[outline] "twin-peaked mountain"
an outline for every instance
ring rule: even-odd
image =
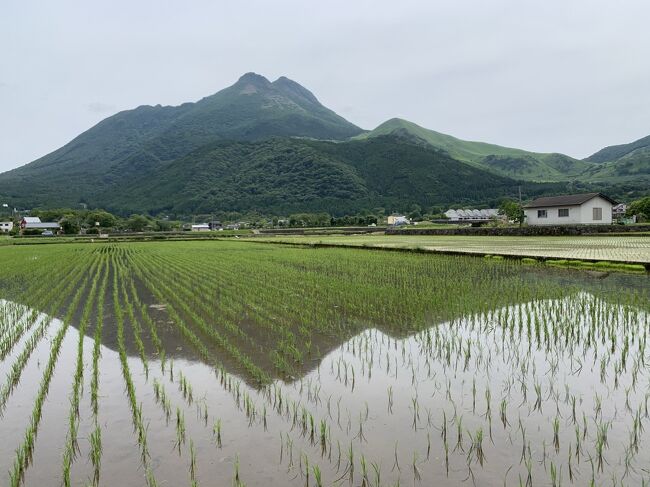
[[[272,83],[261,75],[247,73],[233,85],[196,102],[175,106],[143,106],[116,114],[104,120],[59,149],[23,167],[0,174],[0,197],[14,206],[76,206],[81,203],[125,213],[136,212],[198,213],[202,212],[256,210],[265,213],[324,210],[337,214],[379,207],[397,209],[416,204],[423,206],[455,204],[493,204],[501,198],[515,195],[520,185],[527,197],[589,186],[590,181],[600,181],[601,185],[628,179],[618,171],[619,158],[634,175],[650,167],[647,143],[630,149],[608,148],[583,161],[560,154],[540,154],[483,143],[465,141],[394,118],[368,133],[322,105],[309,90],[283,76]]]

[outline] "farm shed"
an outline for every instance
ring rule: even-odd
[[[524,206],[528,225],[565,225],[588,224],[602,224],[606,225],[612,223],[612,208],[617,202],[602,193],[587,193],[539,198]]]

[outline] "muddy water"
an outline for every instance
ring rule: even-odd
[[[135,432],[118,351],[106,345],[101,346],[99,416],[103,447],[99,485],[145,486],[147,470],[159,485],[190,485],[193,477],[199,485],[231,485],[235,477],[248,486],[287,485],[317,485],[316,475],[321,472],[323,484],[382,485],[517,485],[586,484],[620,483],[637,486],[648,480],[650,464],[648,398],[650,352],[643,347],[650,320],[645,313],[618,307],[584,293],[556,301],[539,301],[499,309],[488,315],[470,316],[397,340],[375,329],[366,330],[328,354],[315,369],[290,384],[279,381],[259,391],[235,377],[182,354],[163,363],[151,354],[146,367],[137,355],[126,358],[148,435],[145,455]],[[68,328],[40,423],[33,461],[26,474],[26,486],[61,485],[63,449],[68,431],[69,397],[72,387],[79,335],[75,327]],[[27,365],[0,421],[0,473],[9,471],[26,428],[53,336],[62,324],[54,319]],[[89,435],[94,426],[90,404],[90,387],[92,338],[84,337],[84,383],[78,436],[79,450],[72,468],[72,485],[92,484]],[[0,364],[0,377],[4,377],[27,337]],[[184,434],[180,435],[176,415],[183,417]],[[221,444],[217,441],[214,424],[220,424]]]

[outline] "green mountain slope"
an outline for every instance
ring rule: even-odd
[[[158,162],[153,170],[138,158],[131,158],[113,167],[104,175],[92,178],[60,168],[52,173],[41,172],[39,178],[30,178],[20,196],[29,202],[36,193],[45,206],[76,206],[81,200],[93,207],[101,207],[122,213],[140,212],[184,214],[250,210],[278,214],[302,211],[327,211],[337,215],[380,207],[396,210],[411,206],[496,204],[499,198],[516,195],[520,182],[493,174],[453,159],[444,152],[394,136],[383,136],[365,140],[342,142],[333,142],[291,138],[274,138],[261,141],[222,141],[206,145],[175,160]],[[550,191],[561,191],[565,188],[560,184],[543,184],[527,183],[524,188],[525,195],[530,197]]]
[[[97,205],[121,210],[132,209],[151,212],[198,213],[220,210],[257,210],[262,212],[283,213],[298,211],[328,211],[334,214],[343,214],[376,207],[402,208],[415,203],[425,206],[444,205],[451,201],[459,204],[469,204],[495,202],[500,198],[516,194],[518,183],[514,180],[495,175],[454,160],[444,153],[391,136],[341,143],[299,139],[277,138],[260,142],[222,142],[206,146],[159,168],[155,178],[146,177],[131,179],[98,193],[96,197]],[[558,188],[547,185],[530,185],[526,188],[531,195]]]
[[[372,131],[357,136],[357,138],[370,138],[382,135],[391,134],[418,140],[445,151],[452,157],[459,160],[504,176],[533,181],[564,181],[569,180],[585,171],[590,165],[586,162],[577,160],[565,155],[554,153],[542,154],[480,142],[467,141],[427,129],[402,119],[395,118],[385,122]]]
[[[646,195],[650,184],[650,135],[631,143],[607,147],[599,151],[586,159],[592,163],[592,168],[585,174],[585,178],[595,183],[604,184],[614,184],[636,188],[644,188]]]
[[[635,152],[642,157],[646,157],[650,148],[650,136],[648,136],[631,143],[612,146],[604,148],[585,159],[587,161],[597,163],[603,163],[615,161],[630,156],[634,157],[633,155]]]

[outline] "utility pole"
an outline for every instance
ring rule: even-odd
[[[519,202],[519,226],[522,227],[523,225],[523,214],[522,199],[521,190],[521,186],[520,184],[518,188]]]

